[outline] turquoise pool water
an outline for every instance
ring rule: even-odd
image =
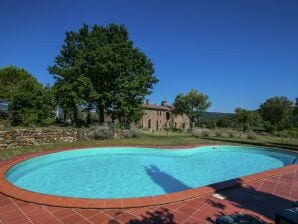
[[[84,198],[124,198],[150,196],[165,194],[202,186],[284,166],[294,163],[297,155],[278,151],[248,147],[222,146],[215,147],[207,146],[192,149],[180,150],[171,150],[127,147],[119,148],[98,148],[74,150],[50,154],[30,159],[13,166],[5,175],[8,181],[21,188],[36,192],[54,195]]]

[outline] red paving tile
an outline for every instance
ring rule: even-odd
[[[78,209],[77,212],[82,216],[87,219],[92,217],[98,214],[98,210],[94,209]]]
[[[253,215],[261,219],[266,223],[273,223],[275,210],[291,207],[293,201],[298,200],[298,166],[296,170],[283,173],[277,173],[277,176],[270,177],[266,177],[255,182],[227,189],[222,190],[218,193],[225,199],[214,198],[213,193],[191,199],[173,203],[157,206],[121,209],[88,209],[68,208],[48,206],[25,202],[0,194],[0,223],[3,224],[26,224],[44,223],[51,224],[65,224],[69,223],[74,224],[141,224],[145,223],[158,224],[198,224],[215,223],[216,218],[222,215],[232,214],[237,213]],[[113,206],[119,202],[108,203],[106,207]],[[147,199],[148,204],[152,204],[152,198]],[[97,201],[89,202],[95,205]],[[262,175],[257,176],[262,178]]]
[[[114,219],[103,212],[99,211],[99,213],[98,214],[94,216],[89,219],[90,222],[93,223],[99,224],[109,222],[107,221]]]
[[[76,213],[72,210],[67,208],[63,209],[62,209],[53,213],[52,214],[58,219],[62,219],[71,215],[75,214]]]
[[[76,213],[71,215],[70,215],[60,220],[65,224],[77,224],[75,223],[86,221],[86,219],[78,214]]]

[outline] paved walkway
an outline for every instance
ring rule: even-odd
[[[266,223],[273,223],[274,217],[274,213],[277,209],[281,209],[291,207],[292,202],[298,200],[298,169],[293,171],[269,178],[244,186],[223,190],[217,196],[212,194],[182,202],[169,204],[162,206],[131,209],[112,210],[98,209],[77,209],[54,207],[39,205],[25,202],[10,198],[4,195],[0,194],[0,223],[3,224],[30,224],[34,223],[43,224],[63,224],[81,224],[85,223],[102,224],[100,223],[111,224],[192,224],[215,223],[216,218],[221,215],[237,213],[250,214],[260,218]]]

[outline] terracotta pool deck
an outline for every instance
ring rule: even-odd
[[[0,191],[6,194],[0,194],[0,224],[13,223],[19,224],[44,223],[60,223],[81,224],[85,223],[128,224],[188,224],[215,223],[216,218],[221,215],[238,213],[245,214],[250,214],[260,218],[266,223],[273,223],[274,215],[276,210],[290,207],[294,201],[298,201],[298,164],[278,169],[264,172],[227,182],[223,184],[200,188],[187,194],[169,194],[166,201],[161,201],[157,198],[153,199],[154,201],[148,199],[138,201],[138,206],[127,206],[123,200],[121,204],[110,206],[107,199],[102,208],[92,209],[87,206],[80,206],[79,201],[72,207],[69,203],[67,207],[61,205],[57,206],[51,206],[47,203],[36,204],[27,201],[35,201],[37,197],[30,198],[29,194],[23,200],[15,199],[24,193],[10,197],[4,189],[8,187],[2,179],[0,183]],[[16,162],[16,159],[0,162],[0,169],[6,170],[8,165]],[[22,159],[31,157],[37,154],[23,156]]]

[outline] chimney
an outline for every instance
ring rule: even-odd
[[[161,102],[161,106],[167,106],[167,102],[168,101],[164,100]]]
[[[146,105],[150,105],[149,99],[146,99]]]

